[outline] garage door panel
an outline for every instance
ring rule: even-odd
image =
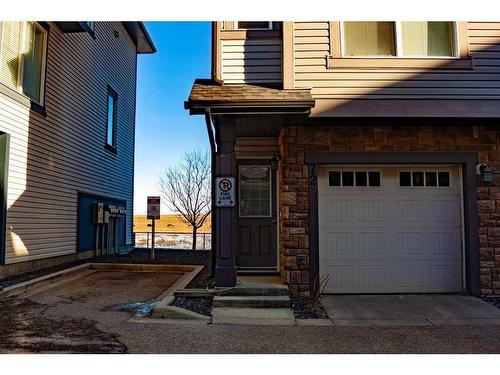
[[[408,293],[431,292],[460,292],[462,288],[461,218],[458,167],[452,166],[436,169],[450,171],[450,187],[436,187],[404,188],[399,185],[399,167],[380,166],[382,186],[373,188],[337,187],[328,187],[328,171],[336,168],[321,168],[318,172],[320,271],[324,275],[328,274],[330,281],[324,291],[332,293]],[[350,170],[367,170],[363,166],[341,167]],[[423,166],[416,170],[429,171],[433,167]],[[404,170],[413,170],[409,166]]]

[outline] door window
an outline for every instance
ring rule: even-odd
[[[239,171],[239,215],[243,217],[267,217],[271,216],[271,170],[270,166],[240,166]]]

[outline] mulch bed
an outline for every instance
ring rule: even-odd
[[[43,276],[82,264],[91,262],[98,263],[132,263],[155,264],[204,265],[204,268],[190,284],[188,288],[205,288],[210,282],[209,278],[211,271],[210,267],[211,261],[211,250],[184,250],[156,249],[155,260],[151,261],[150,250],[146,249],[133,249],[129,254],[107,255],[69,262],[55,266],[42,269],[18,275],[14,275],[0,280],[0,288],[4,288],[16,284]]]
[[[213,297],[197,297],[189,298],[177,297],[171,305],[176,306],[182,308],[204,315],[211,316],[212,312],[212,301]]]
[[[294,314],[295,318],[300,319],[328,319],[328,316],[321,303],[311,304],[309,300],[297,299],[296,300],[292,300],[291,307]]]
[[[500,297],[484,297],[483,300],[489,303],[498,308],[500,308]]]

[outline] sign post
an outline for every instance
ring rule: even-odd
[[[155,221],[160,219],[160,196],[147,196],[147,219],[152,219],[152,239],[151,256],[151,260],[154,261],[155,257]]]

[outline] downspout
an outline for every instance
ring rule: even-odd
[[[211,269],[211,273],[210,278],[215,277],[216,257],[216,230],[215,226],[216,222],[215,218],[216,214],[215,205],[215,190],[216,168],[216,146],[214,130],[211,113],[209,108],[206,108],[205,113],[205,118],[208,135],[210,144],[211,152],[211,250],[212,254]]]

